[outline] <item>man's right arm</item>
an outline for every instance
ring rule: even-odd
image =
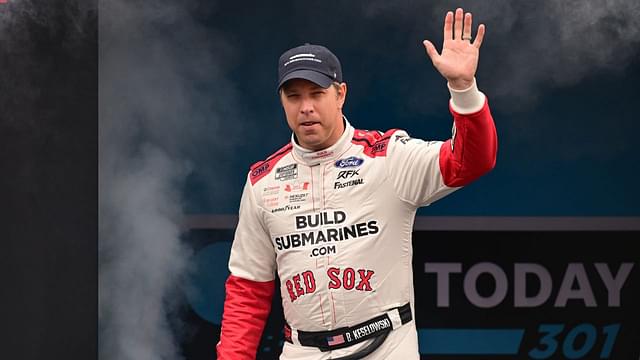
[[[272,297],[274,290],[274,281],[258,282],[237,277],[231,274],[226,282],[226,292],[220,340],[216,347],[218,359],[241,360],[255,359],[257,350],[266,321],[270,312]]]
[[[240,206],[239,219],[231,251],[229,262],[230,275],[226,283],[226,291],[220,341],[217,345],[217,359],[223,359],[236,360],[255,359],[258,345],[270,311],[275,284],[275,252],[268,233],[264,226],[261,210],[257,203],[252,188],[251,183],[248,179],[244,189]]]

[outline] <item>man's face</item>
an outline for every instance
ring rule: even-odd
[[[310,81],[302,79],[292,79],[283,84],[281,94],[281,100],[289,126],[295,134],[301,146],[311,150],[319,150],[327,148],[336,143],[342,134],[344,129],[342,117],[342,108],[346,95],[346,83],[341,83],[339,92],[333,84],[326,89]]]

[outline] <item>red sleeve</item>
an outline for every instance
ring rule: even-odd
[[[217,354],[217,359],[228,360],[255,360],[257,350],[271,306],[275,285],[275,281],[260,282],[248,280],[232,275],[226,280],[226,295],[223,314],[220,341],[216,346]]]
[[[494,168],[496,162],[497,146],[497,137],[495,125],[486,99],[484,105],[478,112],[471,114],[458,114],[451,107],[450,110],[454,118],[455,131],[451,139],[444,142],[440,149],[439,166],[446,185],[450,187],[456,187],[465,186]]]

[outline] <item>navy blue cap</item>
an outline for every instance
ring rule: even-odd
[[[329,50],[325,46],[306,44],[288,50],[281,55],[279,59],[278,70],[278,90],[288,80],[299,78],[311,81],[324,88],[328,88],[333,82],[342,82],[342,74],[341,65],[337,57]]]

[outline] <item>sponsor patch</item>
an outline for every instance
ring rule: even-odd
[[[265,196],[270,195],[274,195],[279,193],[280,187],[281,186],[278,185],[274,186],[268,186],[263,188],[263,195]]]
[[[264,164],[258,167],[252,171],[251,175],[252,177],[256,177],[262,174],[269,169],[270,166],[269,163],[264,163]]]
[[[336,179],[349,179],[355,176],[359,175],[359,170],[361,169],[355,169],[353,170],[343,170],[339,171]]]
[[[295,182],[293,183],[289,183],[285,185],[284,190],[287,192],[298,192],[305,191],[310,189],[310,182]]]
[[[357,178],[359,179],[355,179],[344,182],[335,182],[334,185],[334,189],[343,189],[343,188],[355,186],[364,184],[364,180],[361,178]]]
[[[284,206],[272,209],[271,212],[274,213],[286,211],[296,210],[300,209],[300,205],[286,205]]]
[[[389,141],[381,141],[374,144],[371,149],[371,153],[373,154],[380,153],[384,153],[386,149],[388,142]]]
[[[295,193],[293,194],[284,196],[286,200],[287,198],[289,203],[300,203],[308,201],[309,193]]]
[[[364,161],[364,159],[353,156],[347,158],[338,160],[335,163],[335,167],[340,168],[344,168],[359,167]]]
[[[288,180],[296,179],[298,175],[298,173],[297,164],[293,163],[295,164],[290,164],[276,169],[275,178],[277,180],[283,181]]]
[[[265,198],[264,201],[265,206],[270,207],[274,207],[279,205],[279,198],[277,197],[272,197],[270,198]]]

